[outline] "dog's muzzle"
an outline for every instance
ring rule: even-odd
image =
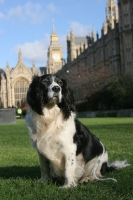
[[[60,87],[58,86],[54,86],[52,89],[55,93],[59,93],[60,91]]]
[[[57,103],[57,102],[61,102],[62,96],[61,91],[61,87],[58,85],[51,85],[48,90],[48,96],[50,101],[53,101]]]

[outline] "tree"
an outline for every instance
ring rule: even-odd
[[[121,75],[123,76],[116,77],[105,86],[87,99],[90,106],[91,110],[106,109],[106,110],[111,109],[122,109],[133,108],[133,80],[131,76],[127,75]]]

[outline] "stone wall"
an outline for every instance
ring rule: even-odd
[[[127,109],[123,110],[113,110],[109,111],[111,110],[107,111],[95,111],[85,112],[81,112],[77,113],[77,118],[88,118],[103,117],[133,117],[133,109]]]
[[[15,124],[16,122],[16,112],[15,108],[10,108],[8,109],[0,109],[0,124]]]

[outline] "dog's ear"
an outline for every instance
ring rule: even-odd
[[[63,83],[62,90],[62,100],[60,104],[59,105],[59,106],[61,109],[63,113],[65,119],[68,119],[70,117],[71,113],[71,112],[75,112],[75,107],[73,94],[69,87],[68,86],[66,80],[62,79],[61,79]]]
[[[34,76],[28,90],[27,95],[27,102],[31,108],[33,110],[39,114],[39,115],[43,115],[42,109],[43,103],[42,104],[43,100],[43,90],[40,88],[42,87],[40,77],[38,76]]]

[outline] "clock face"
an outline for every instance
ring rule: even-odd
[[[59,60],[60,59],[60,55],[58,54],[54,54],[53,57],[54,60]]]

